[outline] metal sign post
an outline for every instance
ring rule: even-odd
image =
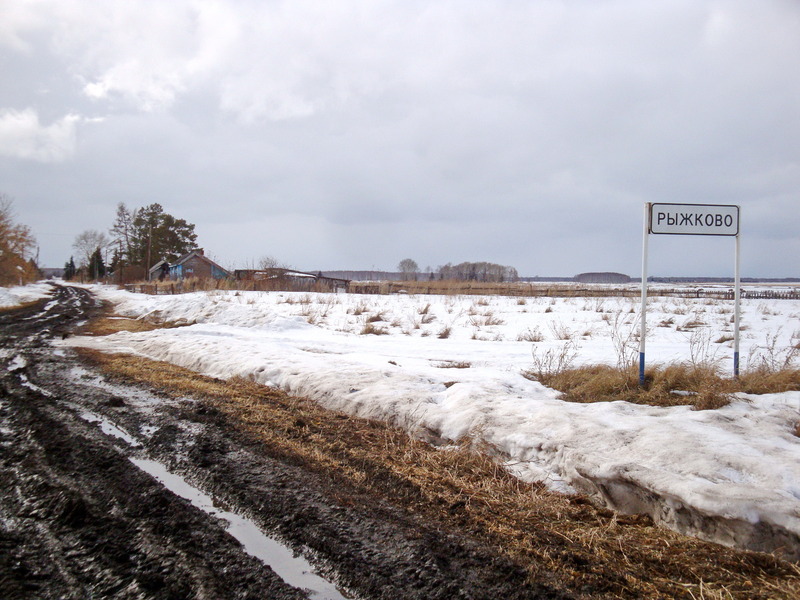
[[[737,231],[735,238],[735,274],[734,327],[734,376],[737,380],[739,376],[740,356],[739,349],[740,351],[740,236]]]
[[[647,294],[647,267],[648,251],[650,203],[646,203],[645,208],[643,232],[642,274],[641,279],[642,291],[641,289],[640,334],[639,363],[639,385],[643,387],[645,383],[645,356],[646,334],[646,316]]]
[[[740,285],[740,205],[679,204],[669,203],[645,203],[642,268],[641,319],[639,362],[639,384],[644,387],[645,381],[647,274],[648,242],[649,234],[670,235],[702,235],[735,237],[734,347],[734,377],[739,377]]]

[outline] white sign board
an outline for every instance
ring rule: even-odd
[[[645,369],[647,282],[648,239],[650,234],[731,236],[735,238],[735,258],[734,327],[734,376],[738,378],[739,374],[740,291],[740,243],[739,220],[740,207],[735,205],[680,204],[669,203],[646,203],[643,232],[641,318],[639,364],[639,385],[645,387]]]
[[[652,234],[697,235],[737,236],[739,232],[739,206],[735,205],[674,204],[668,203],[651,203],[650,207],[648,232]]]

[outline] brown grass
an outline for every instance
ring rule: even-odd
[[[551,372],[525,371],[523,375],[561,392],[563,400],[582,403],[614,401],[622,400],[633,403],[660,406],[690,405],[699,410],[715,409],[727,405],[735,393],[761,394],[800,390],[800,369],[785,369],[780,371],[754,370],[742,373],[738,380],[721,376],[717,368],[711,365],[672,364],[652,366],[645,370],[645,386],[640,388],[638,370],[634,367],[623,369],[606,365],[593,365],[574,368],[555,369]]]
[[[390,332],[385,328],[377,326],[372,322],[367,321],[360,332],[360,334],[365,335],[386,335]]]
[[[342,494],[349,488],[363,491],[438,523],[448,530],[459,531],[485,541],[527,568],[531,577],[582,598],[673,598],[712,597],[725,591],[733,598],[793,598],[800,592],[800,579],[794,566],[770,555],[741,552],[682,536],[653,526],[649,518],[622,516],[591,506],[585,497],[553,494],[538,484],[524,483],[510,475],[491,458],[491,449],[470,447],[468,442],[446,451],[414,439],[398,428],[325,410],[313,402],[237,378],[224,383],[169,364],[136,357],[103,354],[82,349],[83,356],[106,373],[161,389],[174,397],[193,396],[211,404],[228,415],[233,426],[258,439],[270,454],[297,462],[333,478]]]
[[[524,376],[536,380],[563,393],[562,400],[585,403],[623,400],[631,403],[661,406],[691,405],[697,409],[709,409],[718,408],[729,403],[731,394],[735,391],[735,382],[721,378],[713,367],[679,365],[655,366],[648,368],[645,373],[645,387],[639,387],[639,377],[637,368],[622,369],[606,365],[593,365],[556,371],[552,373],[526,372]]]
[[[741,375],[739,382],[739,387],[742,392],[754,394],[779,393],[790,391],[796,391],[800,390],[800,369],[785,369],[774,371],[763,369],[757,369],[748,371]]]

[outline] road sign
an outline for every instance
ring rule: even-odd
[[[735,205],[679,204],[665,203],[652,203],[649,210],[648,233],[652,234],[737,236],[739,232],[739,206]]]
[[[735,238],[734,269],[735,290],[734,295],[734,376],[738,379],[739,373],[740,322],[740,256],[739,205],[678,204],[670,203],[645,203],[645,209],[643,233],[641,310],[640,325],[639,378],[640,387],[645,385],[646,311],[647,301],[647,277],[648,239],[650,234],[731,236]]]

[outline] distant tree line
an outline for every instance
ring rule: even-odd
[[[65,265],[65,277],[70,278],[81,274],[93,279],[100,279],[107,275],[116,277],[121,281],[144,279],[152,266],[161,260],[172,262],[196,247],[195,225],[165,212],[162,206],[157,203],[131,210],[123,203],[118,203],[114,221],[107,234],[101,231],[87,230],[77,236],[73,245],[78,255],[79,263],[76,268],[73,256]]]
[[[438,268],[438,275],[440,279],[447,279],[467,281],[494,282],[515,282],[519,278],[517,270],[513,267],[486,262],[464,262],[454,265],[449,263]]]
[[[456,265],[448,264],[440,266],[435,273],[428,267],[423,277],[430,279],[490,282],[516,282],[519,278],[516,268],[487,262],[463,262]],[[407,257],[398,263],[398,270],[403,280],[420,280],[420,272],[417,262]]]

